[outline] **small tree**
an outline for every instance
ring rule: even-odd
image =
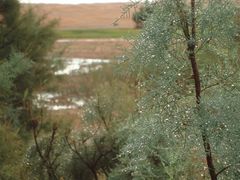
[[[42,124],[36,120],[32,120],[31,123],[34,143],[30,145],[27,151],[24,161],[24,169],[26,173],[26,177],[32,179],[41,179],[58,180],[64,178],[70,179],[71,175],[69,171],[70,160],[72,155],[70,150],[67,147],[64,141],[64,138],[56,123],[52,124],[52,128],[50,133],[43,132]]]
[[[113,77],[112,71],[108,72],[110,67],[104,67],[101,71],[95,72],[101,80],[105,80],[94,90],[95,96],[91,98],[84,108],[82,127],[84,127],[80,131],[66,135],[66,142],[73,153],[72,162],[70,170],[74,179],[93,179],[98,180],[103,176],[108,177],[111,170],[118,163],[117,156],[124,141],[118,133],[117,129],[126,121],[127,116],[134,111],[134,99],[132,87],[129,87],[125,80],[115,76]],[[114,70],[116,66],[110,65]]]
[[[20,3],[16,0],[0,0],[0,14],[1,18],[0,27],[0,63],[4,63],[9,61],[13,55],[13,54],[20,53],[23,58],[18,58],[16,65],[21,65],[23,60],[27,60],[31,66],[28,70],[21,73],[17,73],[12,83],[11,90],[13,92],[8,100],[2,102],[14,111],[19,111],[14,115],[19,123],[24,123],[24,121],[31,119],[30,114],[32,107],[32,92],[46,83],[53,72],[53,67],[50,65],[54,62],[50,60],[49,53],[56,39],[56,35],[54,29],[56,22],[54,21],[50,22],[46,22],[44,17],[38,17],[30,10],[25,11],[24,13],[20,11]],[[5,115],[5,120],[13,120],[10,116],[6,117]]]
[[[239,45],[236,41],[237,29],[235,21],[236,11],[233,2],[226,0],[193,0],[189,1],[177,0],[159,0],[152,16],[146,21],[144,29],[134,47],[133,60],[131,61],[133,72],[137,72],[140,82],[139,86],[142,90],[142,97],[139,101],[139,114],[133,124],[127,131],[130,137],[120,156],[122,164],[114,171],[112,180],[119,177],[129,175],[133,178],[156,179],[201,179],[207,176],[213,180],[220,179],[239,179],[239,165],[240,159],[238,151],[239,147],[239,140],[238,135],[240,131],[239,113],[236,107],[240,105],[239,92]]]

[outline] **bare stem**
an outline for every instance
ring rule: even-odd
[[[47,171],[49,179],[52,180],[57,180],[58,178],[56,174],[56,168],[54,168],[54,164],[55,160],[52,162],[51,163],[51,159],[50,155],[53,150],[53,144],[54,142],[57,129],[55,128],[54,127],[52,133],[51,138],[49,144],[45,153],[43,153],[39,145],[38,141],[37,126],[33,126],[33,135],[36,148],[37,153],[38,153],[41,160],[42,160],[43,164],[45,167]]]
[[[199,71],[198,66],[196,60],[196,19],[195,10],[196,6],[195,4],[195,0],[191,0],[191,21],[189,24],[188,19],[186,13],[183,9],[183,5],[181,1],[180,0],[176,0],[177,7],[178,9],[178,13],[180,17],[182,30],[185,36],[185,38],[187,42],[188,58],[191,63],[191,65],[195,86],[195,92],[197,108],[199,109],[200,102],[201,98],[201,84]],[[211,150],[210,142],[205,128],[202,131],[202,136],[203,144],[205,152],[208,169],[211,179],[212,180],[217,180],[217,174],[214,165]],[[191,33],[190,31],[189,29],[191,29]],[[191,28],[188,27],[190,26]]]

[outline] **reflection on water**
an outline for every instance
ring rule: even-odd
[[[74,106],[82,107],[85,103],[85,101],[80,99],[74,98],[70,101],[72,102],[76,105]]]
[[[55,75],[69,75],[75,72],[84,73],[89,73],[91,71],[97,70],[101,68],[102,67],[101,64],[108,63],[111,61],[104,59],[90,59],[76,58],[72,58],[64,61],[64,64],[65,68],[56,72],[55,71]],[[93,66],[94,65],[96,66]]]
[[[58,110],[64,110],[71,109],[75,109],[78,107],[71,105],[48,105],[47,108],[49,110],[57,111]]]

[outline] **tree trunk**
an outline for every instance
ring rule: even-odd
[[[196,102],[199,109],[201,94],[201,85],[199,72],[196,60],[195,48],[196,46],[196,27],[195,8],[195,0],[191,0],[191,10],[192,20],[191,24],[192,30],[191,39],[188,39],[188,45],[189,59],[191,62],[192,69],[195,86]],[[217,180],[217,174],[214,166],[209,139],[205,128],[202,131],[202,136],[203,144],[205,152],[208,169],[211,179],[212,180]]]

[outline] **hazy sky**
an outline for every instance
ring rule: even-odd
[[[65,4],[74,4],[89,3],[102,3],[117,2],[128,2],[131,0],[20,0],[20,2],[25,3],[50,3]]]

